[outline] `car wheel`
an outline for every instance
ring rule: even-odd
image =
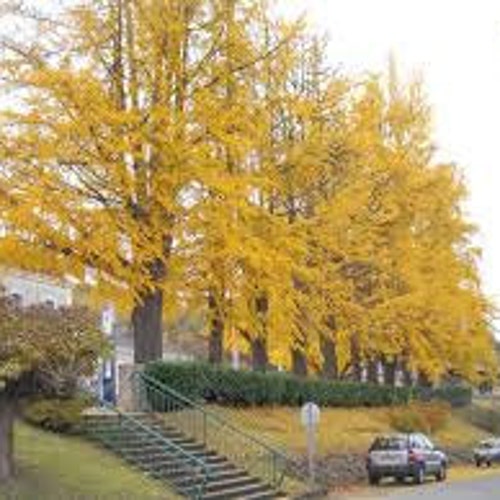
[[[476,459],[475,461],[476,467],[480,468],[482,465],[482,461],[480,459]]]
[[[395,478],[397,483],[402,484],[405,482],[405,477],[403,476],[398,476]]]
[[[413,474],[413,478],[414,484],[415,484],[419,485],[424,483],[425,478],[425,473],[423,465],[418,465],[415,470]]]
[[[369,475],[369,481],[370,485],[378,485],[380,482],[381,477],[376,474],[372,473],[371,473]]]
[[[492,463],[489,459],[486,463],[487,467],[491,467],[492,465]]]
[[[447,476],[447,469],[446,464],[441,464],[440,468],[437,474],[436,475],[436,480],[440,482],[445,481]]]

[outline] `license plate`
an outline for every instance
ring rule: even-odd
[[[399,455],[393,456],[395,455],[382,455],[384,456],[379,456],[375,458],[375,462],[378,464],[383,465],[390,465],[388,466],[397,465],[401,465],[404,461],[402,457]]]

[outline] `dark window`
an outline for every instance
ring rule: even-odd
[[[408,438],[405,436],[395,436],[393,437],[385,437],[377,438],[374,442],[370,448],[370,451],[393,450],[404,450],[408,448]]]
[[[479,448],[486,449],[490,449],[494,447],[494,443],[491,441],[480,442]]]
[[[9,298],[14,306],[19,307],[21,307],[23,302],[23,299],[21,294],[17,293],[14,293],[10,295]]]
[[[423,449],[423,444],[419,438],[417,437],[419,436],[411,436],[410,441],[410,447],[414,449]]]

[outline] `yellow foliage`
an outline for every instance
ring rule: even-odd
[[[15,42],[0,57],[0,214],[7,231],[0,241],[0,263],[59,275],[70,274],[83,281],[87,268],[94,268],[97,278],[93,297],[113,299],[122,311],[133,311],[153,298],[170,317],[185,308],[205,309],[208,329],[220,329],[227,344],[245,349],[256,339],[264,339],[273,363],[290,367],[290,347],[305,354],[317,370],[323,361],[321,338],[333,341],[340,373],[371,359],[396,359],[407,368],[437,379],[451,372],[476,382],[479,373],[493,373],[492,337],[487,324],[492,309],[479,284],[476,249],[470,244],[474,229],[461,211],[466,189],[456,166],[435,163],[429,108],[419,81],[400,82],[393,62],[386,77],[349,78],[336,74],[325,60],[325,42],[307,30],[302,22],[287,23],[275,16],[267,2],[228,0],[115,0],[86,3],[63,12],[64,22],[53,24],[53,31],[36,39],[31,47]]]

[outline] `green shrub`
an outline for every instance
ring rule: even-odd
[[[401,432],[422,432],[432,434],[442,429],[447,423],[451,412],[449,404],[442,402],[413,402],[407,406],[403,406],[390,410],[388,414],[390,426],[395,430]]]
[[[440,400],[448,402],[451,406],[456,408],[470,405],[472,401],[472,390],[468,387],[454,383],[454,384],[439,386],[435,388],[420,388],[416,389],[416,393],[417,399],[424,401]]]
[[[89,398],[79,397],[69,399],[40,399],[28,403],[23,412],[24,419],[31,424],[54,432],[70,434],[77,433],[82,420],[82,411],[89,406]]]
[[[214,402],[231,406],[261,406],[266,405],[299,406],[308,401],[314,401],[323,406],[384,406],[408,402],[410,392],[403,388],[394,388],[347,382],[334,382],[313,378],[301,379],[290,374],[274,372],[265,373],[233,370],[227,367],[221,367],[200,363],[182,363],[156,362],[147,366],[146,373],[192,400]]]
[[[427,401],[438,400],[446,401],[455,406],[467,404],[472,396],[469,388],[458,386],[423,391],[401,387],[395,388],[365,383],[329,381],[313,377],[300,378],[288,373],[276,372],[261,373],[242,370],[236,371],[226,366],[217,366],[204,363],[166,362],[161,361],[148,364],[146,373],[190,399],[211,402],[231,406],[261,406],[266,405],[299,406],[308,401],[314,401],[323,407],[375,407],[403,405],[414,399]]]

